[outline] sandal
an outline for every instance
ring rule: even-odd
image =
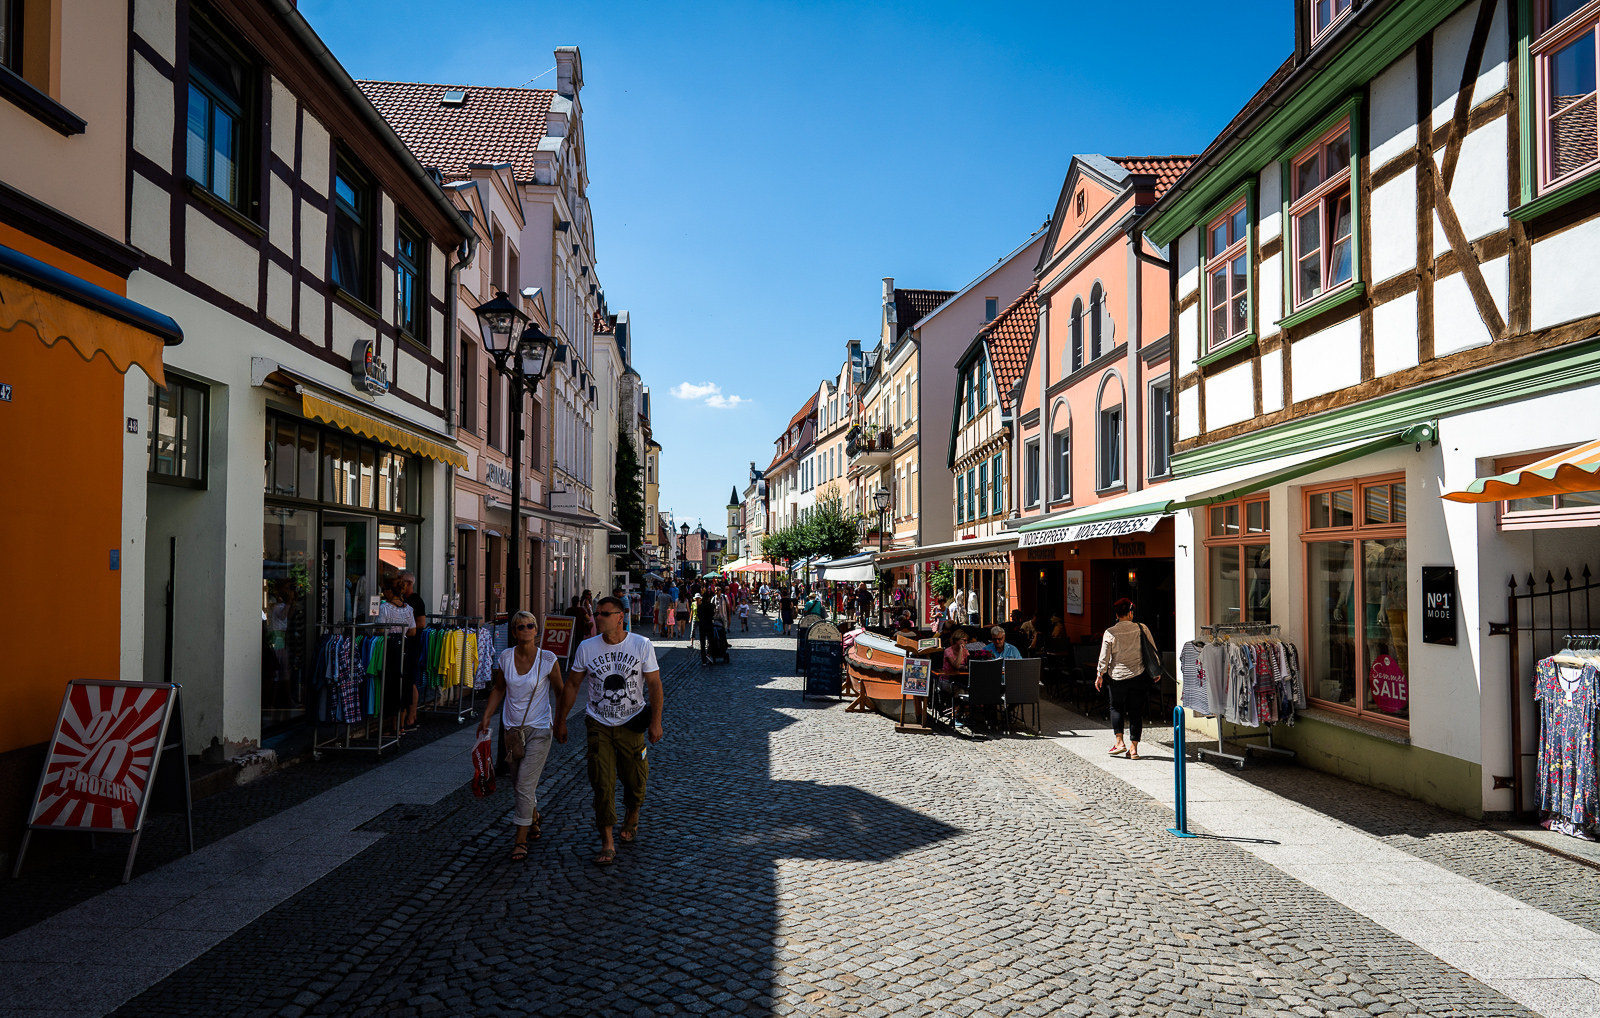
[[[1141,759],[1141,758],[1137,751],[1130,750],[1127,755],[1127,759],[1132,760],[1137,760]]]
[[[1117,757],[1123,756],[1129,753],[1129,749],[1126,745],[1116,744],[1108,751],[1108,756]]]
[[[531,819],[528,837],[529,840],[538,840],[542,834],[542,816],[536,811]]]
[[[638,818],[636,815],[631,822],[624,822],[620,829],[619,836],[624,843],[631,843],[636,840],[638,829]]]
[[[616,855],[615,847],[611,848],[602,848],[598,855],[594,859],[595,864],[602,866],[608,866],[615,863]]]
[[[516,862],[523,862],[528,858],[529,852],[529,845],[525,842],[516,842],[511,853],[511,861]]]

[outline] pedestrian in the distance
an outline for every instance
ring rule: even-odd
[[[580,688],[587,683],[586,734],[586,760],[601,848],[594,862],[610,866],[617,856],[612,827],[616,827],[615,788],[619,779],[623,785],[625,811],[618,837],[627,844],[636,840],[648,776],[647,749],[663,737],[664,692],[654,648],[649,638],[624,630],[624,607],[618,599],[609,597],[599,600],[595,614],[599,634],[579,645],[573,657],[571,677],[565,686],[555,722],[555,737],[565,739],[565,717]]]
[[[1153,637],[1144,625],[1133,621],[1134,605],[1128,598],[1120,598],[1113,605],[1117,621],[1105,631],[1097,667],[1096,689],[1100,690],[1109,682],[1110,712],[1115,741],[1108,754],[1135,760],[1140,758],[1138,750],[1149,689],[1160,677],[1148,674],[1144,667],[1142,640],[1149,639],[1154,644]],[[1129,728],[1129,742],[1124,742],[1124,724]]]
[[[497,707],[501,710],[500,718],[511,763],[515,803],[513,818],[515,833],[511,859],[520,862],[528,857],[528,840],[541,837],[541,819],[537,806],[537,790],[552,739],[565,743],[567,735],[564,724],[554,725],[551,690],[564,694],[564,683],[556,654],[538,648],[539,625],[532,612],[519,611],[510,619],[513,644],[496,657],[488,701],[478,727],[480,735],[490,730]]]
[[[795,617],[795,606],[789,595],[788,591],[784,590],[781,595],[779,611],[782,627],[781,633],[785,636],[791,635],[793,622]]]

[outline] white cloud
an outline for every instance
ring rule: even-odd
[[[714,383],[709,382],[697,384],[685,382],[677,385],[670,390],[671,395],[677,398],[688,400],[700,399],[706,397],[718,397],[721,392],[720,386]]]
[[[733,409],[743,404],[751,402],[748,398],[735,395],[731,396],[724,396],[720,394],[714,394],[704,400],[706,405],[714,408]]]

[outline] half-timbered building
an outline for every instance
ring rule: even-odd
[[[1440,497],[1480,476],[1595,437],[1600,386],[1600,150],[1596,149],[1595,50],[1600,8],[1551,0],[1432,0],[1299,3],[1295,50],[1150,214],[1146,236],[1173,254],[1176,444],[1168,510],[1176,513],[1180,641],[1207,624],[1275,625],[1299,649],[1311,709],[1278,738],[1309,764],[1473,814],[1511,809],[1513,778],[1528,762],[1513,757],[1513,703],[1534,719],[1527,684],[1509,690],[1508,641],[1497,629],[1510,577],[1594,564],[1594,504],[1552,498],[1538,504],[1458,505]]]

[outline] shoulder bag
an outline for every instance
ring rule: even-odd
[[[544,662],[544,650],[537,650],[534,665],[535,681],[518,726],[506,728],[504,735],[504,740],[510,759],[514,762],[521,761],[525,756],[526,751],[525,728],[529,711],[538,692],[538,676],[540,667]],[[510,662],[513,673],[516,669],[515,660],[515,649],[512,648]]]
[[[1162,663],[1161,656],[1154,642],[1152,634],[1143,623],[1139,623],[1140,633],[1142,663],[1145,671],[1152,681],[1158,681],[1165,675]]]

